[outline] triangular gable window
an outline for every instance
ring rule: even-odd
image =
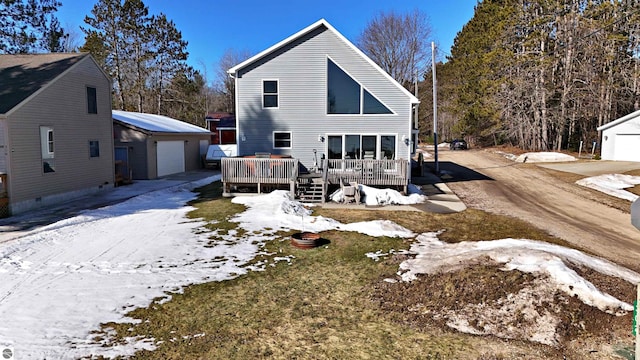
[[[391,114],[392,112],[383,104],[371,94],[367,90],[363,90],[364,95],[363,98],[363,114]]]
[[[336,65],[336,64],[328,58],[327,75],[327,114],[391,114],[392,112],[350,76]]]

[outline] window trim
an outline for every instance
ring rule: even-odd
[[[88,141],[89,149],[89,158],[91,159],[96,158],[100,158],[100,141],[96,139],[94,140],[90,140]],[[93,156],[92,151],[92,143],[94,143],[95,142],[97,146],[97,155]]]
[[[329,112],[328,99],[329,86],[328,75],[329,67],[328,62],[326,62],[325,71],[325,77],[324,81],[325,85],[325,94],[327,98],[325,98],[325,115],[333,117],[338,116],[352,117],[356,116],[373,117],[378,116],[382,117],[389,116],[397,116],[397,114],[394,110],[381,100],[371,91],[360,82],[352,75],[347,71],[339,64],[331,58],[331,56],[327,55],[326,59],[334,63],[335,67],[336,66],[346,74],[355,82],[360,86],[360,113],[356,114],[335,114]],[[375,99],[388,109],[389,109],[390,113],[380,114],[372,114],[364,113],[364,92],[365,90]]]
[[[382,136],[393,136],[395,140],[394,158],[390,160],[395,160],[399,159],[398,144],[398,133],[381,132],[379,133],[364,132],[360,133],[348,132],[344,132],[342,133],[326,133],[325,135],[327,140],[324,150],[326,154],[329,154],[329,150],[328,148],[329,144],[328,140],[330,136],[338,136],[342,138],[342,159],[345,159],[346,153],[346,136],[351,135],[356,135],[360,137],[360,146],[361,158],[364,156],[362,152],[362,136],[376,136],[376,144],[375,159],[379,160],[383,159],[382,152]]]
[[[41,167],[43,174],[51,173],[55,173],[55,132],[52,126],[41,125],[39,128],[39,132],[41,151],[41,161],[42,167]],[[49,164],[51,171],[45,171],[45,164]]]
[[[93,115],[97,115],[98,113],[97,89],[97,87],[88,85],[87,85],[85,86],[86,90],[86,96],[87,114]],[[93,95],[92,93],[93,100],[93,104],[95,107],[95,109],[93,108],[91,106],[92,102],[90,100],[90,95],[89,93],[90,89],[93,89]],[[95,110],[96,111],[94,112],[91,110]]]
[[[262,97],[261,95],[262,107],[264,109],[279,109],[280,105],[280,84],[279,79],[275,79],[269,78],[267,79],[262,79],[261,82],[261,89]],[[276,83],[276,93],[265,93],[265,91],[264,86],[266,81],[275,81]],[[265,96],[268,96],[266,95],[276,96],[277,104],[277,106],[272,106],[266,107],[265,104]]]
[[[272,143],[273,149],[292,149],[293,138],[292,133],[291,131],[273,131],[272,134]],[[276,144],[276,134],[288,134],[289,136],[289,146],[287,147],[277,147]],[[281,141],[287,141],[285,140],[278,140]]]

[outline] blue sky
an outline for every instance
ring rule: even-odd
[[[429,16],[435,40],[439,47],[439,54],[448,54],[456,34],[471,19],[477,0],[323,0],[319,1],[297,0],[144,0],[151,14],[163,13],[176,24],[177,29],[181,31],[184,39],[188,42],[189,64],[201,70],[206,68],[208,78],[213,80],[215,65],[227,49],[247,50],[254,54],[260,52],[320,19],[324,18],[348,39],[355,43],[359,35],[373,17],[382,11],[387,12],[392,10],[401,13],[408,12],[414,9],[420,9]],[[77,33],[80,46],[84,41],[84,35],[78,28],[84,25],[84,17],[89,14],[96,1],[86,0],[62,0],[57,15],[64,29],[74,29]]]

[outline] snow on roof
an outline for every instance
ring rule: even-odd
[[[177,133],[209,133],[209,130],[175,119],[166,116],[117,110],[113,110],[112,115],[113,119],[120,121],[143,130],[158,132]]]
[[[640,110],[633,112],[615,120],[601,126],[597,128],[597,131],[602,131],[632,119],[640,117]]]

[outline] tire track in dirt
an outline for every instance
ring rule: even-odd
[[[512,216],[528,222],[539,228],[576,246],[638,271],[640,270],[640,232],[631,225],[629,214],[601,203],[578,185],[572,185],[551,176],[531,164],[516,164],[496,154],[479,150],[468,151],[442,151],[440,169],[452,175],[452,179],[447,181],[447,185],[470,207],[498,214]]]

